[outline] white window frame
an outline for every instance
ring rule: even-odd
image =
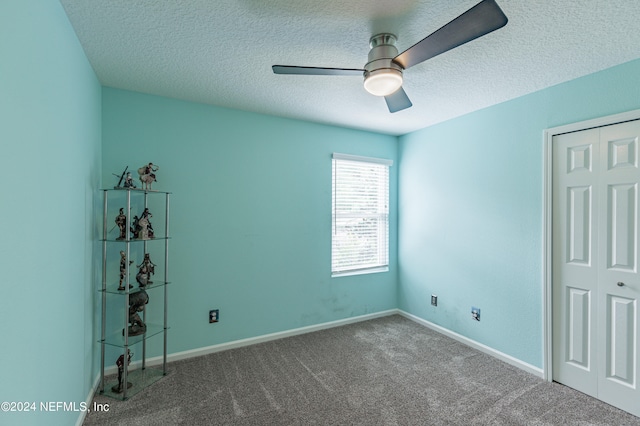
[[[331,276],[334,277],[382,272],[388,271],[389,259],[389,169],[393,164],[392,160],[344,154],[334,153],[332,159],[332,235]],[[340,172],[348,179],[353,179],[353,175],[349,175],[348,170],[356,170],[360,173],[368,174],[368,178],[378,181],[378,187],[373,189],[354,186],[359,182],[341,180]],[[367,245],[368,238],[368,247],[373,249],[373,253],[368,249],[369,254],[357,259],[358,253],[340,248],[351,240],[359,239]],[[338,207],[344,203],[347,197],[355,197],[364,192],[366,198],[360,199],[354,202],[361,204],[362,208],[357,211],[347,211]],[[361,224],[368,221],[373,221],[376,225],[366,228],[354,226],[351,230],[359,230],[360,234],[351,232],[350,238],[345,231],[345,227],[340,225],[348,221],[353,222],[361,220]],[[365,203],[369,209],[364,208]]]

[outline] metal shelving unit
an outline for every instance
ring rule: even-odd
[[[168,299],[169,233],[170,192],[166,192],[127,188],[103,189],[102,270],[101,286],[98,290],[101,294],[101,336],[99,341],[101,349],[101,377],[99,392],[105,395],[124,400],[129,398],[167,374],[167,333],[168,327],[167,304]],[[131,282],[130,263],[132,252],[147,254],[151,251],[164,256],[160,280],[154,274],[154,282],[134,289]],[[133,208],[148,209],[151,203],[154,209],[164,210],[164,233],[148,239],[133,239],[131,233]],[[122,381],[124,385],[117,393],[110,384],[118,385],[118,379],[105,384],[105,353],[108,346],[115,347],[121,350],[123,358]],[[148,303],[143,306],[141,313],[142,322],[146,325],[144,334],[129,336],[129,304],[132,296],[142,291],[147,292]],[[162,350],[162,369],[154,368],[147,368],[147,341],[159,335],[163,335]],[[116,216],[110,208],[114,203],[120,203],[119,207],[124,208],[126,219],[125,227],[126,237],[122,239],[111,236],[115,227],[108,229],[109,222]],[[127,361],[128,351],[138,345],[142,346],[142,354],[139,368],[131,371]],[[122,280],[124,290],[118,290],[120,275],[119,260],[115,255],[121,251],[126,253],[125,271]],[[151,305],[156,314],[152,319],[147,311]],[[126,385],[130,378],[132,387]],[[157,323],[147,322],[154,319]],[[117,273],[114,267],[117,263]],[[157,309],[161,304],[162,310]]]

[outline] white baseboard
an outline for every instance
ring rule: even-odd
[[[527,363],[490,347],[480,343],[419,317],[398,309],[397,313],[402,316],[444,335],[460,342],[509,364],[521,369],[540,378],[544,379],[544,371],[540,368]]]
[[[373,319],[392,315],[400,313],[396,308],[390,310],[348,318],[279,332],[238,340],[191,350],[174,353],[167,356],[167,362],[177,361],[242,347],[308,333]],[[155,366],[162,365],[163,361],[163,357],[159,356],[146,359],[146,366]],[[117,368],[115,365],[105,369],[105,375],[117,374]],[[141,364],[141,361],[136,361],[131,363],[130,369],[138,368]]]
[[[98,373],[95,378],[93,385],[89,392],[85,401],[86,407],[91,407],[94,396],[98,389],[100,382],[100,374]],[[87,413],[86,411],[81,411],[75,426],[82,426],[86,417]]]
[[[174,353],[167,356],[167,362],[177,361],[266,342],[308,333],[397,314],[480,351],[541,378],[544,378],[543,370],[499,351],[416,316],[399,309],[392,309],[385,311],[348,318],[279,332],[224,343],[196,349]],[[145,365],[149,366],[157,366],[163,364],[163,356],[148,358]],[[100,378],[98,373],[92,391],[86,399],[89,406],[98,387]],[[105,369],[105,375],[117,374],[117,368],[115,365]],[[142,361],[134,361],[130,368],[135,369],[140,367]],[[77,423],[80,426],[84,420],[86,413],[82,413]]]
[[[250,338],[233,341],[201,348],[170,354],[167,357],[167,362],[177,361],[242,347],[312,332],[364,321],[392,315],[400,313],[396,308],[390,310],[343,319],[289,330]],[[100,374],[98,373],[95,380],[94,385],[87,398],[87,406],[90,406],[94,396],[97,391],[100,384]],[[146,366],[155,366],[162,365],[163,361],[163,356],[148,358],[146,361]],[[115,365],[105,368],[105,376],[117,374],[117,367]],[[81,426],[85,419],[87,413],[83,412],[79,416],[76,426]],[[141,361],[133,361],[130,366],[131,370],[141,367]]]

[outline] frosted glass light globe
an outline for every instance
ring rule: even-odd
[[[384,69],[371,72],[365,79],[364,86],[367,91],[373,95],[378,96],[387,96],[398,90],[402,85],[403,80],[401,71],[391,69]]]

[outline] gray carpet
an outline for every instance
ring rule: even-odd
[[[85,425],[342,425],[640,425],[640,419],[562,385],[545,381],[399,316],[392,316],[190,359],[169,364],[169,375],[125,402],[97,395],[93,401],[111,405],[108,413],[89,413]]]

